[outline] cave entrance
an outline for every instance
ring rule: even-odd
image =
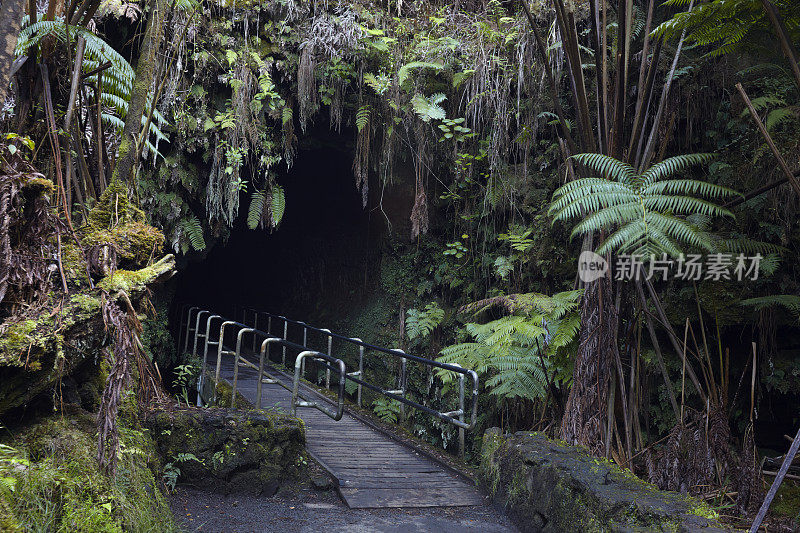
[[[226,242],[220,242],[213,246],[202,261],[191,262],[178,273],[175,304],[191,303],[231,317],[237,308],[251,307],[331,327],[342,314],[363,302],[378,280],[375,274],[380,260],[380,243],[386,227],[382,217],[368,206],[363,208],[361,193],[356,189],[352,168],[352,150],[343,149],[343,138],[326,133],[312,135],[313,145],[301,147],[290,170],[278,175],[278,183],[285,188],[286,207],[283,219],[276,230],[248,229],[246,222],[249,195],[243,195],[239,216]]]

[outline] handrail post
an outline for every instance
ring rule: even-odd
[[[465,374],[459,374],[459,421],[464,422],[465,420]],[[459,444],[459,456],[463,459],[465,455],[465,431],[464,427],[459,426],[458,430]]]
[[[406,398],[406,387],[407,359],[401,356],[401,363],[399,379],[399,389],[398,394],[404,398]],[[400,419],[401,423],[405,421],[405,404],[402,402],[400,402]],[[404,350],[398,348],[398,349],[391,350],[401,354],[405,354]]]
[[[284,326],[283,339],[288,341],[288,319],[285,317],[281,317],[284,321]],[[282,351],[282,364],[285,368],[286,365],[287,346],[284,343]]]
[[[279,337],[269,337],[262,342],[260,353],[258,375],[256,408],[261,410],[262,400],[262,385],[265,381],[268,383],[275,383],[275,380],[270,379],[266,381],[263,377],[264,370],[265,354],[269,354],[269,349],[272,343],[280,341]],[[268,355],[266,355],[267,359]]]
[[[258,314],[259,316],[259,312],[254,310],[254,321],[253,328],[258,331]],[[257,336],[253,334],[252,345],[252,351],[255,355],[256,352],[257,346]]]
[[[302,344],[304,348],[307,348],[307,341],[308,327],[305,322],[300,322],[303,328],[303,342]],[[305,379],[306,369],[305,358],[302,358],[302,375]]]
[[[185,338],[183,350],[183,354],[187,353],[188,349],[189,337],[191,329],[192,312],[199,309],[199,307],[190,307],[188,312]]]
[[[363,365],[365,352],[365,348],[362,344],[359,347],[359,360],[358,369],[359,379],[363,381],[364,379],[364,374]],[[362,385],[363,384],[359,383],[357,389],[357,403],[358,407],[362,407]]]
[[[333,338],[329,329],[323,329],[320,331],[327,333],[328,338],[327,349],[327,354],[332,357],[333,356],[332,351],[332,342]],[[325,388],[330,390],[330,368],[326,367],[326,371]]]
[[[197,314],[195,323],[194,334],[193,346],[191,354],[193,356],[197,356],[197,342],[200,335],[200,327],[201,317],[205,314],[211,314],[211,312],[207,310],[200,310]]]
[[[218,348],[217,361],[215,373],[215,388],[217,383],[219,383],[221,370],[221,363],[223,350],[224,338],[224,331],[227,325],[233,325],[237,323],[234,321],[224,321],[220,326],[220,332],[218,340]]]
[[[256,330],[252,328],[241,328],[237,335],[237,340],[235,354],[232,385],[232,390],[231,407],[235,409],[236,391],[237,387],[239,363],[241,355],[241,347],[243,335],[246,333],[254,332]]]
[[[210,315],[206,321],[206,325],[204,337],[204,342],[203,357],[197,385],[198,390],[197,399],[198,408],[202,406],[202,390],[206,369],[208,352],[211,322],[216,318],[221,318],[220,315]]]

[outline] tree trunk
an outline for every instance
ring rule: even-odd
[[[2,0],[0,7],[0,47],[0,105],[1,107],[6,98],[11,76],[11,71],[14,60],[14,49],[15,49],[24,11],[25,4],[24,0]]]
[[[568,398],[562,423],[562,438],[569,443],[586,446],[596,454],[601,456],[605,451],[604,439],[610,439],[610,435],[605,435],[605,426],[608,410],[608,395],[613,362],[614,336],[617,320],[612,293],[612,284],[608,275],[587,284],[582,301],[581,312],[581,325],[572,386]]]
[[[143,40],[140,56],[136,68],[136,76],[133,84],[129,106],[118,151],[117,160],[112,177],[112,181],[119,180],[129,184],[133,181],[141,147],[137,150],[136,144],[141,128],[141,122],[146,110],[158,60],[157,54],[163,39],[167,5],[166,0],[152,0],[153,8]]]

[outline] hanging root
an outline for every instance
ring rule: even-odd
[[[103,294],[102,307],[103,318],[106,328],[112,335],[112,347],[103,354],[112,367],[102,396],[100,407],[97,417],[98,435],[98,463],[108,473],[113,475],[116,470],[119,446],[118,412],[122,395],[131,380],[131,358],[136,369],[138,399],[140,404],[147,405],[162,401],[166,398],[154,371],[149,362],[141,352],[138,335],[142,330],[142,326],[128,297],[124,292],[119,292],[116,299],[110,298],[107,292]],[[126,311],[120,307],[119,301],[125,302]]]

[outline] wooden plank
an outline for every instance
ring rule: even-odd
[[[427,456],[419,454],[411,447],[396,441],[347,414],[339,421],[334,421],[316,409],[298,409],[298,415],[306,424],[307,451],[339,482],[339,493],[350,508],[427,507],[484,505],[484,500],[475,487],[449,472]],[[280,411],[290,413],[290,392],[283,388],[266,385],[262,389],[262,406],[269,407],[277,406]],[[255,402],[256,395],[257,373],[251,369],[239,367],[238,389],[249,400]],[[222,366],[222,375],[231,381],[233,372],[233,357],[226,356]],[[310,400],[321,400],[326,398],[304,384],[301,391]],[[270,375],[290,384],[291,376],[272,370]]]

